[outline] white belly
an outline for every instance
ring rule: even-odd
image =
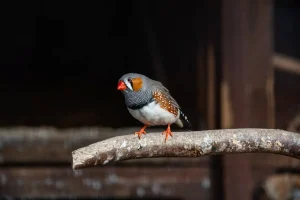
[[[155,102],[151,102],[151,103],[147,105],[140,109],[134,110],[133,110],[129,108],[128,109],[131,115],[136,119],[145,124],[152,126],[159,125],[163,125],[172,124],[176,122],[179,117],[179,113],[177,117],[175,117],[174,114],[173,114],[162,108]]]

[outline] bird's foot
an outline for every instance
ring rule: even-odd
[[[166,131],[165,131],[161,134],[166,134],[165,141],[166,142],[168,138],[169,134],[172,138],[173,136],[170,128],[170,124],[168,124],[168,129],[167,127]]]
[[[142,134],[146,134],[145,130],[147,127],[147,125],[146,125],[142,128],[141,129],[139,132],[135,132],[135,136],[137,134],[139,139],[140,139]]]

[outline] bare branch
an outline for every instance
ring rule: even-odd
[[[107,163],[131,159],[157,157],[198,157],[208,155],[216,155],[232,153],[270,153],[283,155],[296,158],[300,158],[300,135],[295,133],[282,130],[268,129],[222,129],[220,130],[211,130],[188,132],[173,132],[174,136],[164,143],[164,137],[159,133],[150,133],[143,136],[140,141],[137,136],[133,134],[119,136],[107,139],[90,145],[76,150],[72,152],[73,162],[73,170],[77,169],[107,164]]]

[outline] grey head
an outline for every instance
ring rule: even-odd
[[[149,103],[153,101],[152,93],[154,88],[153,87],[158,83],[160,83],[156,81],[151,79],[144,75],[136,73],[127,73],[120,78],[118,84],[118,90],[120,90],[123,94],[125,98],[125,102],[127,107],[133,109],[137,109],[141,108]]]

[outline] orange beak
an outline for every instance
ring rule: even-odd
[[[125,88],[127,88],[125,83],[123,81],[119,81],[118,83],[117,90],[121,90],[122,91],[127,89]]]

